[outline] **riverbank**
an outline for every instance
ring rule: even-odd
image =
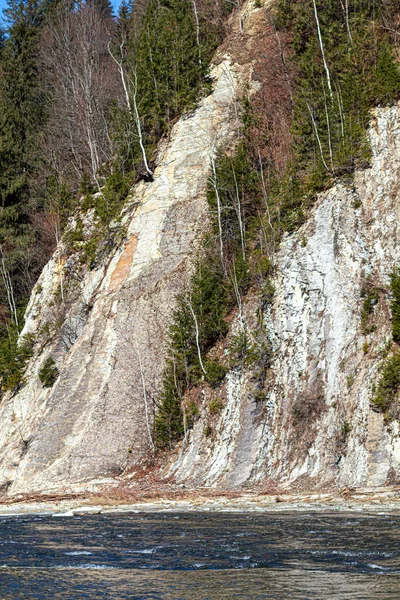
[[[145,512],[288,512],[323,511],[364,512],[382,513],[391,512],[400,512],[400,485],[387,487],[329,491],[320,493],[296,493],[266,494],[252,491],[242,492],[218,492],[211,490],[170,489],[159,492],[154,490],[146,492],[123,488],[111,488],[89,493],[83,491],[72,494],[58,495],[45,494],[34,497],[23,497],[4,499],[0,504],[0,516],[32,514],[47,514],[65,516],[106,513]]]

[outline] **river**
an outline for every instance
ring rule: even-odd
[[[0,599],[94,599],[215,600],[233,599],[322,600],[371,600],[400,598],[400,515],[355,513],[135,513],[68,516],[29,515],[0,517]]]

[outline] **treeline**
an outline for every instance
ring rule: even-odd
[[[142,177],[151,179],[157,141],[168,134],[174,122],[182,112],[193,107],[208,85],[208,65],[213,51],[224,35],[224,22],[230,6],[223,1],[195,0],[139,0],[133,4],[124,0],[116,17],[109,0],[9,0],[0,41],[0,372],[4,388],[15,387],[14,370],[21,371],[21,353],[15,345],[23,324],[23,313],[31,290],[40,272],[59,240],[68,218],[79,205],[80,196],[85,195],[86,208],[92,207],[105,230],[118,213],[132,183]]]
[[[368,167],[370,156],[367,128],[373,106],[393,103],[400,98],[400,7],[396,0],[278,0],[275,4],[265,10],[265,35],[258,38],[253,72],[262,85],[256,94],[244,102],[242,134],[235,153],[219,154],[213,166],[208,193],[212,230],[205,240],[190,287],[180,296],[170,331],[169,354],[154,432],[156,442],[161,446],[170,446],[186,433],[199,409],[193,399],[206,384],[218,387],[228,368],[251,366],[254,402],[262,402],[266,396],[264,385],[273,354],[263,323],[263,315],[273,299],[274,251],[285,232],[293,232],[304,222],[317,193],[340,181],[351,185],[354,169]],[[250,332],[242,316],[244,296],[251,289],[259,298],[259,324]],[[227,351],[217,359],[215,344],[224,340],[233,309],[239,316],[237,331],[224,346]],[[313,418],[318,413],[310,403],[306,408],[307,418]],[[205,435],[212,434],[212,420],[210,415]],[[208,407],[211,416],[215,411],[215,403]]]

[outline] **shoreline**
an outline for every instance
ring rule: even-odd
[[[153,497],[155,493],[143,494],[139,497],[131,492],[132,498],[115,496],[111,491],[64,496],[25,498],[12,498],[4,500],[0,504],[0,517],[30,515],[79,516],[99,514],[156,513],[183,513],[213,513],[218,512],[235,513],[239,512],[255,513],[322,512],[339,514],[352,512],[380,514],[385,513],[400,513],[400,486],[336,491],[326,493],[276,494],[219,492],[201,493],[197,490],[187,490]]]

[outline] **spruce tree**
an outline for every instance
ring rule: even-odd
[[[138,84],[138,96],[141,102],[141,112],[150,141],[154,143],[167,132],[173,119],[184,110],[194,105],[205,77],[205,68],[199,61],[199,50],[197,45],[195,24],[192,8],[188,0],[150,0],[146,11],[141,20],[139,35],[131,51],[131,69],[136,72]]]
[[[27,282],[15,275],[24,259],[27,246],[32,242],[32,229],[29,224],[28,213],[32,199],[29,193],[30,180],[36,159],[36,139],[43,117],[42,108],[43,104],[38,75],[37,54],[40,28],[43,21],[43,9],[39,0],[26,0],[20,1],[10,0],[5,15],[8,26],[8,36],[3,42],[0,59],[1,78],[0,83],[0,248],[18,296],[24,293]]]

